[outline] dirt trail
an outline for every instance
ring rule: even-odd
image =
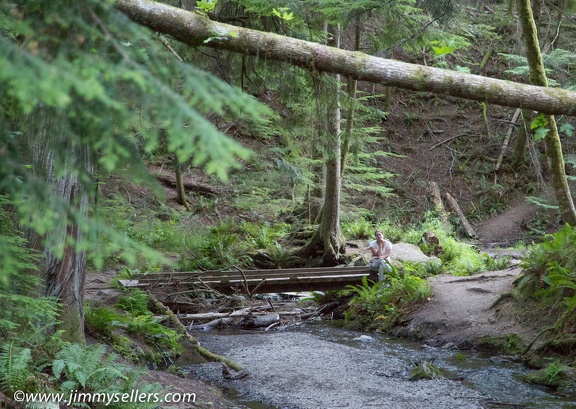
[[[467,277],[457,277],[450,275],[440,275],[429,279],[433,289],[433,295],[428,303],[411,316],[409,323],[401,332],[425,340],[430,345],[441,345],[452,344],[458,347],[465,348],[472,346],[477,339],[483,336],[492,336],[496,337],[508,334],[519,334],[525,342],[530,342],[537,333],[537,329],[519,319],[513,303],[508,298],[501,296],[511,290],[513,282],[521,271],[520,267],[514,267],[507,270],[489,272]]]
[[[519,318],[512,300],[502,296],[513,290],[513,282],[521,272],[521,268],[516,266],[507,270],[488,272],[468,277],[457,277],[450,275],[440,275],[430,279],[433,291],[432,299],[411,316],[408,325],[401,332],[426,340],[430,343],[442,345],[448,343],[463,347],[468,346],[483,335],[498,336],[516,333],[527,342],[531,341],[537,332],[537,328]],[[499,250],[498,246],[506,247],[521,239],[524,222],[529,220],[540,210],[537,206],[530,204],[522,198],[517,200],[503,213],[476,226],[479,240],[491,256],[507,253],[517,259],[521,255],[520,251]]]
[[[541,209],[537,206],[526,201],[523,196],[514,201],[503,213],[481,223],[476,226],[476,231],[480,241],[485,247],[504,246],[504,247],[512,245],[522,238],[524,224],[534,217]]]

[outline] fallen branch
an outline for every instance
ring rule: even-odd
[[[176,317],[181,321],[200,320],[212,320],[224,318],[241,318],[250,315],[266,315],[266,313],[259,314],[255,314],[252,309],[244,309],[236,311],[229,313],[219,313],[213,312],[209,313],[187,314],[181,314]],[[281,311],[277,313],[283,316],[297,316],[305,314],[301,312],[295,311]],[[154,318],[160,319],[165,318],[164,316],[157,316]]]
[[[495,171],[498,171],[500,168],[511,137],[512,133],[520,115],[522,109],[517,108],[514,113],[510,124],[508,129],[502,146],[500,155],[498,159],[495,167]]]
[[[429,150],[430,151],[441,145],[445,145],[446,143],[458,138],[465,135],[466,134],[458,134],[458,135],[448,138],[437,143],[430,147]]]
[[[428,185],[432,196],[432,200],[434,204],[435,209],[439,215],[443,224],[447,231],[451,230],[450,229],[450,225],[447,213],[444,206],[441,196],[440,189],[437,183],[433,181],[429,181]]]
[[[237,363],[229,359],[211,352],[200,346],[199,341],[189,333],[182,323],[172,311],[149,292],[148,295],[154,305],[158,310],[163,312],[175,328],[177,332],[185,336],[189,342],[193,345],[196,351],[202,356],[211,360],[224,363],[229,367],[237,371],[243,371],[244,369]]]
[[[223,326],[230,324],[235,318],[231,317],[223,317],[225,318],[221,318],[215,319],[207,323],[203,324],[190,325],[189,324],[188,329],[193,330],[203,330],[220,327]]]
[[[459,206],[457,202],[450,194],[451,193],[446,192],[445,196],[449,204],[452,208],[457,214],[468,237],[472,238],[476,238],[477,234],[472,226],[468,221]]]
[[[252,329],[256,328],[269,327],[280,322],[280,315],[277,313],[271,313],[273,314],[259,315],[249,314],[243,318],[240,324],[241,329]]]

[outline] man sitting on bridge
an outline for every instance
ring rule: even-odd
[[[371,270],[378,270],[378,281],[384,281],[384,271],[388,272],[392,271],[390,255],[392,250],[392,245],[390,241],[385,239],[384,233],[380,230],[376,230],[375,234],[376,240],[371,241],[369,245],[372,255],[369,265]]]

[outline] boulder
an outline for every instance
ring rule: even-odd
[[[407,243],[400,242],[398,243],[393,243],[392,256],[392,261],[400,263],[405,262],[425,263],[428,262],[435,261],[439,262],[440,260],[436,257],[432,256],[432,257],[425,255],[419,247],[415,245]]]

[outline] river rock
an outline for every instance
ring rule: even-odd
[[[271,325],[280,321],[280,317],[279,314],[273,313],[272,314],[260,315],[255,315],[251,314],[244,316],[239,326],[243,329],[253,329],[258,328],[267,327]]]
[[[360,336],[353,339],[353,340],[357,341],[366,342],[373,341],[373,337],[366,335],[362,335]]]

